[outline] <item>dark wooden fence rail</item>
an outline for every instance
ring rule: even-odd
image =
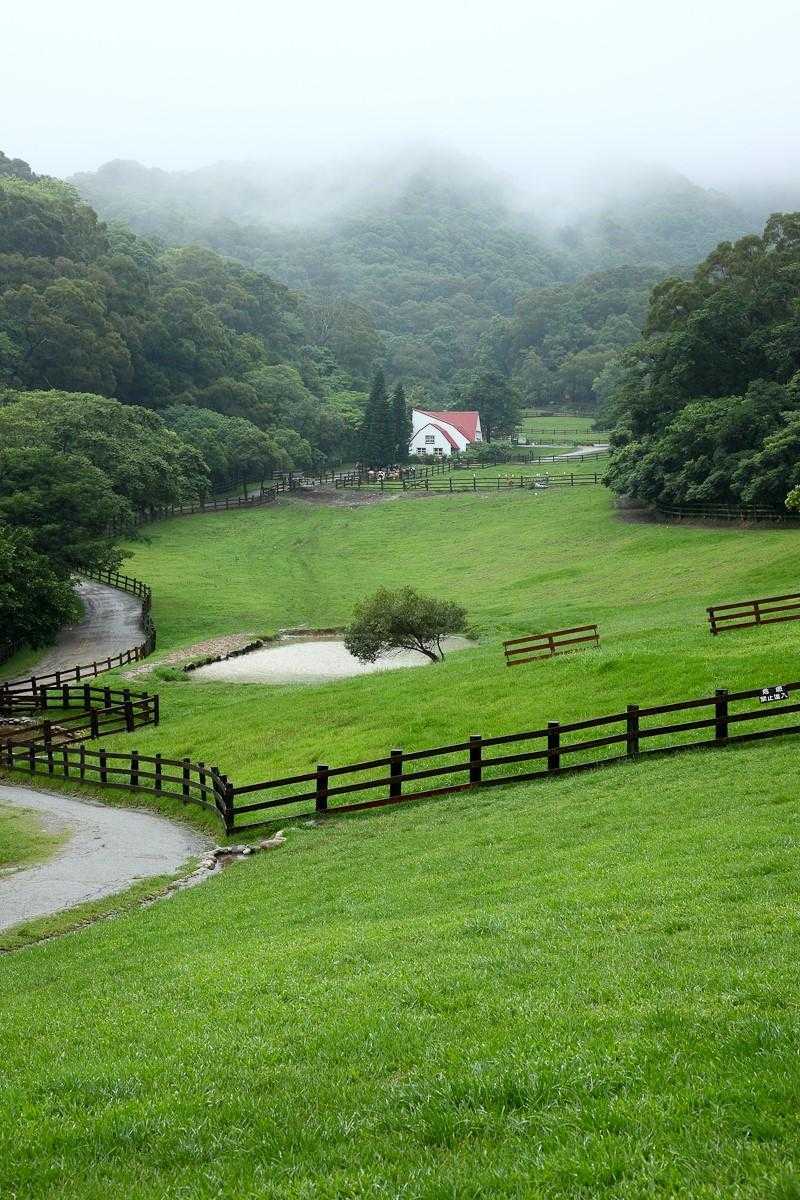
[[[597,485],[602,483],[602,475],[596,472],[579,474],[573,472],[559,475],[513,476],[514,475],[483,478],[473,474],[470,478],[449,477],[437,479],[427,476],[398,479],[378,478],[370,480],[355,475],[334,485],[338,488],[349,488],[385,491],[409,491],[420,490],[437,493],[482,492],[506,492],[510,490],[543,490],[553,486],[568,486]]]
[[[152,594],[149,586],[134,578],[111,570],[83,571],[84,577],[100,582],[127,592],[141,600],[141,611],[140,622],[145,636],[142,642],[117,654],[92,663],[80,664],[58,671],[0,683],[0,711],[14,703],[9,697],[15,697],[19,700],[36,701],[42,687],[60,687],[65,684],[92,678],[116,667],[141,660],[153,652],[156,645],[156,633],[151,614]]]
[[[800,593],[756,599],[708,607],[707,611],[711,634],[715,635],[729,630],[751,627],[759,625],[789,621],[800,620]]]
[[[538,659],[568,652],[568,649],[584,643],[593,643],[599,647],[599,635],[597,625],[591,624],[582,626],[536,634],[531,634],[504,641],[503,645],[507,666],[518,665]]]
[[[756,523],[775,523],[796,526],[800,521],[800,513],[790,512],[784,510],[755,505],[743,505],[739,506],[707,503],[690,505],[656,505],[655,510],[658,514],[673,519],[698,520],[737,521],[743,524]]]
[[[260,507],[274,502],[279,494],[293,490],[296,485],[290,478],[278,478],[269,485],[245,497],[235,497],[215,498],[207,501],[185,504],[150,508],[138,511],[135,518],[135,524],[145,524],[161,519],[215,512],[230,511]]]
[[[0,767],[10,770],[45,774],[104,786],[177,798],[186,803],[197,803],[217,813],[228,832],[233,826],[228,782],[217,767],[187,759],[169,759],[159,754],[150,757],[135,750],[123,752],[89,749],[85,743],[123,732],[131,733],[142,726],[159,724],[159,696],[132,693],[127,689],[64,684],[59,687],[40,685],[37,696],[39,707],[52,715],[34,724],[6,725],[0,744]],[[0,725],[3,719],[3,703],[0,697]],[[9,714],[13,716],[16,706],[12,703]],[[78,707],[79,712],[62,712]]]
[[[647,707],[632,704],[618,713],[567,723],[550,721],[543,728],[489,737],[474,734],[461,742],[408,752],[398,748],[383,757],[342,766],[317,765],[313,771],[236,787],[215,766],[140,754],[88,750],[85,742],[159,721],[158,697],[111,690],[111,703],[17,728],[7,728],[0,744],[0,765],[11,770],[39,772],[194,802],[216,812],[228,833],[259,828],[273,820],[272,809],[292,806],[291,817],[351,812],[459,792],[473,788],[523,782],[553,775],[594,769],[612,762],[800,733],[800,722],[788,720],[800,712],[800,703],[763,704],[763,688],[730,693],[721,688],[712,696]],[[85,704],[85,688],[66,688],[66,700]],[[47,689],[47,704],[64,704],[65,689]],[[653,723],[653,718],[682,713],[691,719],[664,724]],[[332,799],[378,792],[374,797],[331,804]],[[750,721],[760,725],[750,731],[731,734],[730,730]],[[758,698],[758,707],[735,712],[735,706]],[[105,701],[107,689],[89,687],[89,700],[97,694]],[[798,691],[799,682],[782,685],[782,695]],[[313,801],[313,810],[296,811],[306,801]]]
[[[541,729],[486,738],[476,734],[458,743],[410,752],[395,748],[388,756],[335,768],[321,763],[313,771],[230,789],[231,828],[242,830],[258,828],[275,818],[266,817],[240,825],[236,819],[314,800],[314,810],[290,814],[300,816],[350,812],[463,791],[474,787],[518,783],[552,775],[593,769],[619,760],[696,749],[724,746],[736,742],[771,738],[800,732],[800,723],[784,723],[787,716],[800,713],[800,704],[784,704],[775,708],[763,705],[743,711],[731,711],[731,705],[762,697],[762,688],[730,693],[722,689],[712,696],[647,707],[629,705],[623,712],[570,723],[549,722]],[[652,718],[674,713],[701,714],[691,719],[665,724],[651,724]],[[332,798],[379,791],[376,797],[331,806]],[[762,721],[766,727],[731,736],[729,726]],[[492,754],[494,748],[532,744],[532,748]],[[424,760],[450,758],[444,765],[418,767]],[[592,731],[593,737],[575,741],[574,735]],[[535,763],[539,769],[519,771],[520,765]],[[784,685],[787,692],[798,690],[800,682]],[[250,799],[259,793],[281,793],[267,798]],[[708,729],[710,737],[697,740],[697,732]],[[423,781],[441,780],[442,786],[426,786]],[[451,776],[465,776],[463,782],[448,782]],[[613,752],[598,757],[596,751],[610,748]],[[642,742],[651,741],[651,749],[642,749]]]
[[[479,479],[475,486],[471,480],[465,487],[459,483],[448,489],[447,478],[467,472],[476,477],[483,467],[468,462],[451,464],[449,459],[435,460],[430,464],[418,464],[409,467],[397,468],[388,472],[357,470],[335,473],[330,480],[336,488],[380,487],[386,490],[425,485],[426,481],[438,480],[443,490],[479,490],[498,487],[498,477]],[[604,453],[580,455],[567,459],[556,456],[514,456],[489,465],[497,466],[558,464],[566,468],[570,463],[603,462],[608,456]],[[514,481],[512,486],[520,486],[519,478],[528,480],[546,478],[552,483],[602,482],[602,476],[597,472],[592,479],[588,473],[579,475],[573,472],[549,473],[545,476],[510,476]],[[300,479],[299,484],[304,486],[318,481]],[[504,480],[499,486],[508,486]]]

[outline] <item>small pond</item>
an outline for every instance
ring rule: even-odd
[[[295,682],[316,683],[401,668],[431,665],[428,658],[416,651],[398,650],[381,657],[374,663],[362,663],[347,651],[342,640],[334,637],[288,638],[245,654],[205,665],[191,672],[192,677],[206,681],[270,683],[278,684]],[[477,643],[466,638],[454,636],[441,640],[446,654],[471,647]]]

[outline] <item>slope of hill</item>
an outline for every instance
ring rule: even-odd
[[[788,1199],[796,1195],[797,1091],[797,740],[788,738],[472,793],[288,829],[285,845],[164,902],[2,959],[0,1190],[35,1200],[155,1200],[171,1196],[336,1200],[391,1196],[573,1200]],[[486,735],[658,701],[781,680],[796,637],[788,623],[709,638],[703,603],[792,589],[794,532],[677,528],[617,521],[602,488],[499,497],[466,495],[341,509],[293,501],[264,510],[159,523],[136,548],[129,569],[152,583],[163,650],[224,629],[338,624],[365,590],[413,578],[467,603],[483,642],[437,666],[309,686],[222,685],[159,677],[163,723],[136,733],[140,749],[222,762],[238,781],[371,757],[391,745],[419,748],[478,730]],[[507,671],[499,639],[530,628],[532,616],[546,625],[597,619],[603,631],[602,648]],[[429,538],[433,504],[439,537]]]
[[[176,243],[197,241],[284,281],[322,305],[342,296],[368,313],[384,337],[389,371],[443,394],[459,371],[469,364],[493,316],[510,316],[517,301],[533,288],[574,279],[587,272],[628,264],[665,268],[694,263],[720,241],[745,232],[747,222],[726,198],[696,186],[675,173],[641,171],[618,182],[583,190],[589,198],[569,209],[561,203],[544,212],[490,171],[453,156],[411,156],[407,159],[355,164],[326,172],[287,173],[256,165],[222,164],[195,172],[171,173],[124,162],[108,163],[97,172],[74,177],[77,188],[104,216],[128,220],[136,230]]]

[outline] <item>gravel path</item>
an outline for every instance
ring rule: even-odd
[[[150,813],[104,806],[93,802],[12,785],[0,785],[0,802],[35,811],[43,816],[48,825],[72,830],[71,836],[55,857],[42,864],[0,876],[0,929],[8,928],[20,922],[53,913],[121,891],[142,878],[175,872],[191,857],[203,853],[211,844],[206,838],[187,827]]]
[[[65,626],[61,631],[56,642],[26,674],[39,675],[101,660],[141,643],[144,637],[140,624],[141,603],[136,598],[114,588],[94,582],[82,582],[77,589],[85,608],[83,619],[74,625]]]
[[[609,444],[594,444],[579,447],[571,451],[555,456],[557,461],[573,459],[583,456],[589,457],[607,452],[609,448]]]

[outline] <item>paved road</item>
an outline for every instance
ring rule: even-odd
[[[142,642],[144,636],[139,623],[141,604],[136,598],[114,588],[94,582],[82,582],[77,589],[85,608],[83,619],[79,623],[63,627],[56,642],[26,674],[40,675],[71,667],[77,664],[84,665],[112,656]]]
[[[607,452],[609,448],[608,444],[594,444],[580,447],[572,451],[556,456],[556,460],[565,460],[577,458],[584,456],[588,457]]]
[[[0,785],[0,802],[40,813],[49,828],[70,828],[71,836],[54,858],[42,864],[0,876],[0,929],[8,928],[22,921],[54,913],[87,901],[99,899],[124,889],[142,878],[177,871],[188,858],[202,853],[211,843],[190,828],[153,814],[105,806],[63,795],[51,794],[23,787]]]

